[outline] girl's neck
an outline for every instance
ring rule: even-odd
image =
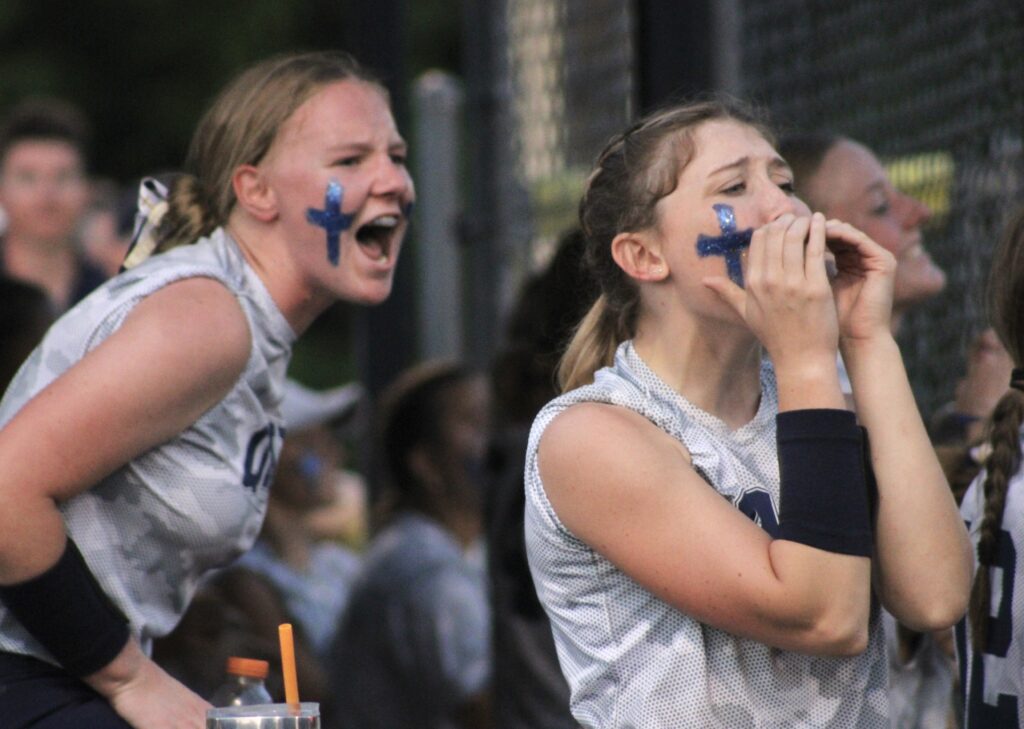
[[[332,300],[324,295],[317,296],[301,279],[290,258],[281,254],[284,248],[273,240],[273,234],[264,226],[251,224],[245,216],[233,213],[226,227],[229,234],[236,243],[250,267],[256,272],[273,300],[297,336],[302,334],[330,304]]]
[[[755,338],[744,328],[726,323],[694,320],[673,324],[663,321],[641,321],[634,342],[636,350],[650,368],[667,384],[697,407],[717,417],[734,430],[751,421],[758,410],[761,392],[760,379],[761,347]]]

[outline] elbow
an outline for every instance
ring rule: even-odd
[[[942,581],[936,580],[927,586],[916,584],[914,590],[905,592],[901,591],[890,592],[887,600],[883,594],[883,604],[898,621],[907,627],[918,632],[931,632],[945,630],[953,626],[962,619],[968,610],[973,576],[973,561],[965,561],[962,567]]]
[[[970,585],[961,593],[954,593],[943,599],[936,599],[918,607],[913,613],[902,617],[896,616],[905,626],[915,631],[924,633],[944,630],[953,626],[962,619],[968,609]]]
[[[787,646],[779,646],[814,655],[841,657],[855,656],[862,653],[867,649],[870,635],[869,620],[869,600],[864,600],[862,605],[852,606],[849,602],[844,605],[836,603],[829,609],[820,612],[813,616],[806,616],[797,632],[796,642]]]
[[[811,639],[814,654],[839,657],[846,657],[859,655],[867,649],[869,641],[869,627],[866,620],[833,621],[829,624],[824,624],[817,626]]]

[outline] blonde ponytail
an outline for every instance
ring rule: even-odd
[[[602,294],[591,307],[578,326],[559,363],[557,371],[558,383],[562,393],[591,382],[594,374],[598,369],[611,363],[617,343],[606,324],[608,309],[606,297]]]
[[[176,178],[170,188],[167,200],[168,208],[160,222],[157,232],[156,252],[163,252],[182,245],[188,245],[212,233],[219,223],[199,180],[194,175],[182,174]]]

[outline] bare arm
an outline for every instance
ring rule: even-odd
[[[571,407],[552,422],[540,442],[539,465],[546,492],[560,518],[570,530],[661,599],[703,623],[777,647],[811,653],[838,654],[858,652],[865,644],[870,591],[868,558],[836,554],[771,537],[695,474],[684,447],[638,414],[605,404],[582,404]]]
[[[129,315],[121,328],[30,401],[0,432],[0,460],[6,465],[0,477],[0,585],[18,583],[39,575],[53,565],[64,551],[66,536],[58,504],[85,491],[131,459],[181,432],[227,393],[243,369],[251,347],[247,322],[233,295],[215,280],[196,278],[174,283],[148,297]],[[136,726],[201,726],[203,702],[163,673],[131,641],[107,667],[87,677],[86,681],[110,699],[118,712]]]
[[[834,286],[840,318],[840,346],[849,371],[858,418],[868,431],[873,465],[879,489],[875,539],[875,583],[884,606],[903,624],[918,631],[940,630],[955,623],[966,610],[972,571],[972,557],[967,533],[915,403],[902,359],[889,325],[892,285],[895,263],[891,255],[858,230],[837,221],[829,221],[830,235],[841,241],[835,249],[840,273]]]
[[[858,417],[869,433],[872,459],[879,491],[876,525],[876,582],[882,604],[902,623],[918,631],[938,630],[954,624],[966,610],[972,575],[972,558],[969,540],[952,494],[917,409],[896,342],[885,333],[874,341],[849,343],[844,346],[844,358],[850,371]]]

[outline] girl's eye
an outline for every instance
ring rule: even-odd
[[[722,190],[722,194],[737,194],[742,193],[745,189],[745,182],[739,182]]]
[[[795,187],[793,181],[786,181],[778,184],[779,188],[788,194],[795,194]]]
[[[360,159],[361,158],[355,156],[340,158],[334,162],[334,166],[354,166],[359,163]]]
[[[404,166],[406,163],[406,156],[402,154],[392,154],[391,157],[392,162],[397,165]]]
[[[881,217],[889,213],[890,209],[890,205],[887,199],[875,207],[870,211],[871,215],[877,217]]]

